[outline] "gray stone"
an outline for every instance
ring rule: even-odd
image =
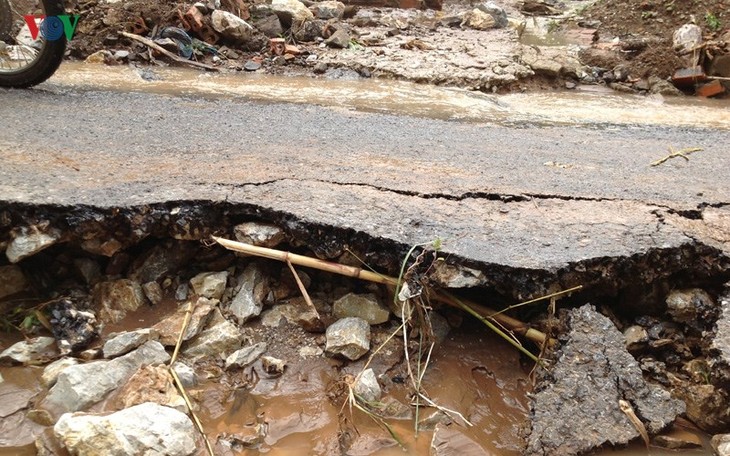
[[[675,321],[696,326],[700,323],[704,324],[704,321],[698,322],[697,320],[709,317],[712,314],[716,307],[714,300],[708,293],[701,289],[673,290],[666,299],[667,311]]]
[[[333,304],[333,315],[337,318],[358,317],[363,319],[372,325],[384,323],[389,320],[390,311],[379,303],[377,298],[372,294],[360,294],[349,293],[338,300]]]
[[[297,0],[272,0],[271,5],[272,11],[277,15],[282,23],[286,27],[290,27],[294,24],[301,23],[314,18],[313,13],[301,2]]]
[[[688,23],[683,25],[674,32],[673,37],[673,48],[681,54],[691,53],[694,48],[702,43],[702,29],[697,25]]]
[[[15,343],[0,354],[0,364],[11,364],[15,363],[22,364],[27,364],[29,363],[36,364],[47,361],[58,355],[55,338],[51,337],[38,337]]]
[[[116,323],[123,319],[128,312],[132,312],[136,310],[145,303],[145,296],[139,283],[129,279],[119,279],[121,280],[103,282],[99,283],[94,287],[93,294],[93,300],[95,308],[99,309],[98,314],[101,320],[108,323]]]
[[[242,336],[237,326],[224,318],[218,309],[213,312],[213,316],[205,329],[187,344],[182,353],[188,357],[195,358],[208,357],[225,358],[228,354],[240,348],[242,341]]]
[[[465,13],[461,25],[465,27],[471,28],[477,30],[488,30],[496,27],[496,21],[490,14],[479,9],[476,8]]]
[[[245,347],[234,352],[226,358],[225,369],[242,368],[254,363],[258,358],[266,352],[267,348],[267,344],[262,342],[249,346]]]
[[[119,50],[114,52],[113,56],[115,60],[126,60],[129,56],[130,55],[129,51],[123,50]]]
[[[717,434],[712,437],[711,441],[711,445],[715,455],[718,456],[730,456],[730,434]]]
[[[712,60],[708,73],[710,75],[725,77],[730,77],[730,54],[725,54],[721,55],[716,55]]]
[[[189,287],[187,283],[183,283],[179,285],[178,286],[175,291],[175,299],[178,301],[183,301],[187,299],[189,292]]]
[[[672,84],[665,80],[659,78],[655,76],[650,76],[648,82],[650,87],[649,92],[652,94],[658,94],[668,96],[681,96],[684,94]]]
[[[505,10],[491,1],[487,1],[487,2],[479,4],[476,8],[490,15],[494,19],[495,23],[494,28],[503,28],[507,27],[509,23],[506,12]]]
[[[93,285],[97,283],[100,279],[102,274],[100,266],[98,262],[90,258],[78,258],[73,261],[76,267],[83,277],[87,285]]]
[[[657,433],[673,422],[677,415],[685,411],[684,404],[659,387],[645,383],[638,363],[626,350],[623,336],[609,319],[595,311],[592,306],[586,305],[568,313],[568,333],[555,355],[556,362],[549,372],[540,372],[543,376],[535,391],[532,406],[532,429],[528,439],[527,455],[576,455],[607,444],[621,445],[639,437],[639,433],[619,405],[619,400],[628,401],[650,434]]]
[[[262,64],[253,60],[249,60],[244,63],[244,70],[249,71],[256,71],[261,68]]]
[[[157,331],[151,328],[147,328],[138,330],[110,335],[110,339],[103,345],[103,356],[106,358],[114,358],[125,354],[137,348],[149,340],[156,340],[160,337]]]
[[[64,414],[53,428],[55,435],[71,454],[82,456],[88,456],[101,454],[109,456],[148,455],[187,456],[195,452],[196,447],[194,438],[195,432],[193,424],[187,415],[171,408],[148,402],[105,416],[71,413]]]
[[[240,325],[259,315],[263,307],[263,302],[269,291],[268,281],[259,264],[254,262],[248,265],[240,275],[238,279],[239,288],[230,305],[229,310],[236,318]]]
[[[25,276],[19,266],[13,265],[7,265],[5,266],[0,266],[0,299],[4,298],[24,290],[28,284]]]
[[[180,380],[183,386],[187,388],[195,386],[197,383],[197,378],[194,369],[186,364],[177,360],[172,367],[175,372]]]
[[[345,49],[349,47],[351,39],[350,35],[346,31],[342,29],[337,29],[331,36],[325,40],[325,44],[331,47]]]
[[[257,246],[271,248],[275,247],[285,240],[285,235],[282,229],[275,225],[255,222],[246,222],[238,225],[234,227],[234,234],[237,240],[241,242]]]
[[[159,304],[163,299],[163,292],[161,287],[158,282],[152,281],[142,285],[142,289],[144,294],[149,301],[154,305]]]
[[[341,19],[345,10],[345,6],[342,2],[336,1],[331,1],[321,1],[315,3],[309,8],[317,19]]]
[[[325,21],[318,19],[314,19],[310,20],[307,20],[303,22],[298,22],[292,25],[292,33],[295,39],[301,42],[311,42],[315,41],[321,37],[325,26]]]
[[[190,284],[197,295],[200,296],[211,299],[221,299],[226,287],[228,275],[228,271],[223,271],[219,272],[207,272],[199,274],[190,279]]]
[[[193,245],[192,243],[180,241],[172,241],[164,243],[157,244],[134,261],[131,267],[131,271],[127,277],[140,283],[145,283],[157,281],[167,275],[175,273],[182,267],[188,263],[197,250],[197,246]],[[177,44],[173,52],[177,53]]]
[[[61,239],[61,232],[53,228],[39,228],[37,225],[32,227],[24,227],[17,232],[9,244],[6,251],[6,256],[11,263],[16,263],[23,259],[33,255],[53,245]]]
[[[275,38],[281,36],[284,32],[284,30],[279,19],[277,15],[273,14],[267,16],[255,21],[254,26],[266,36],[270,38]]]
[[[434,341],[436,344],[440,344],[444,342],[447,337],[449,333],[451,328],[446,318],[440,314],[435,312],[430,312],[429,316],[434,337]]]
[[[162,344],[166,346],[172,346],[176,345],[190,303],[185,303],[179,307],[176,312],[153,326],[152,328],[159,333],[159,339]],[[206,326],[218,304],[218,300],[211,300],[201,297],[196,301],[185,333],[182,340],[186,341],[197,335]]]
[[[43,402],[42,407],[54,414],[77,411],[85,408],[103,399],[106,394],[122,385],[138,369],[143,365],[153,365],[168,362],[170,357],[159,342],[150,340],[138,349],[126,355],[107,361],[96,361],[67,367],[59,374],[56,382]]]
[[[41,377],[41,384],[47,388],[53,387],[60,373],[68,367],[76,365],[80,362],[76,358],[70,357],[66,357],[57,360],[45,367]]]
[[[325,352],[330,356],[340,355],[352,360],[356,360],[364,355],[370,349],[370,327],[366,320],[356,317],[347,317],[339,320],[327,328],[326,333],[326,345]]]
[[[254,33],[254,28],[244,20],[232,13],[221,10],[215,10],[211,15],[211,22],[214,29],[224,37],[234,42],[241,43],[249,40]]]
[[[367,402],[375,402],[379,400],[382,394],[382,391],[375,374],[372,368],[368,368],[363,371],[356,377],[354,386],[353,387],[353,392],[360,398]]]

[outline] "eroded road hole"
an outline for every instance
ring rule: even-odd
[[[727,260],[719,251],[699,245],[620,258],[601,258],[578,263],[569,271],[522,271],[465,261],[440,252],[438,241],[415,248],[347,229],[309,224],[285,214],[244,206],[198,202],[106,209],[10,205],[0,211],[0,321],[3,325],[0,360],[0,454],[141,454],[148,450],[170,455],[208,454],[209,450],[194,421],[199,419],[212,452],[223,455],[271,453],[276,454],[498,454],[569,455],[639,443],[646,433],[653,447],[708,452],[707,436],[718,446],[730,428],[730,297]],[[372,282],[273,259],[237,253],[215,242],[213,236],[298,255],[345,266],[396,279]],[[510,343],[485,325],[483,320],[505,332]],[[511,307],[516,302],[548,296],[532,304]]]

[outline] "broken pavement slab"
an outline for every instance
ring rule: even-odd
[[[33,94],[35,103],[26,103],[28,94],[8,92],[0,113],[20,126],[1,139],[0,210],[17,227],[38,211],[47,212],[52,226],[69,233],[69,243],[86,242],[86,227],[108,219],[115,228],[141,238],[176,233],[182,223],[189,239],[208,237],[201,221],[227,231],[245,221],[268,222],[282,228],[294,244],[305,244],[325,258],[340,255],[345,245],[398,259],[411,245],[440,239],[449,261],[475,270],[468,286],[494,286],[508,294],[535,295],[553,286],[585,285],[611,291],[641,279],[643,271],[651,270],[655,280],[668,279],[692,264],[700,278],[728,273],[730,258],[730,196],[725,181],[726,155],[717,152],[727,138],[727,131],[660,128],[610,129],[556,126],[517,128],[502,125],[459,123],[415,117],[343,112],[322,107],[275,104],[267,105],[198,100],[196,110],[179,109],[181,100],[145,94],[80,93],[72,97],[51,93]],[[96,128],[102,148],[83,140],[88,124],[70,117],[66,122],[68,143],[48,142],[55,126],[32,120],[43,113],[43,106],[70,103],[100,120]],[[224,127],[226,118],[247,118],[259,136],[248,136],[244,154]],[[157,127],[145,135],[118,130],[128,120],[110,107],[123,104],[140,113],[140,121]],[[141,284],[175,270],[169,261],[158,267],[152,251],[148,261],[134,267]],[[678,148],[699,147],[705,151],[686,160],[673,160],[656,167],[648,166],[664,154],[668,144]],[[207,141],[192,152],[189,124],[206,133]],[[288,118],[287,129],[267,129],[267,118]],[[100,176],[97,163],[104,162],[110,172]],[[45,161],[50,151],[64,160]],[[291,144],[302,145],[294,160]],[[565,167],[544,166],[546,162],[570,164]],[[179,112],[177,119],[169,119],[164,113]],[[167,170],[151,177],[151,168]],[[42,183],[36,164],[43,163]]]
[[[554,355],[555,364],[547,369],[542,382],[536,387],[532,407],[532,427],[528,440],[527,455],[577,455],[606,444],[623,445],[641,436],[632,418],[640,417],[641,423],[650,434],[655,434],[667,427],[686,409],[684,403],[671,397],[669,392],[645,382],[639,364],[626,350],[623,336],[608,318],[595,311],[591,305],[584,306],[570,311],[568,318],[569,332],[563,337],[562,345]],[[626,405],[627,413],[621,406],[622,401]]]

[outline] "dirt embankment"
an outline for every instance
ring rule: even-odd
[[[693,66],[692,57],[681,57],[673,48],[672,35],[680,25],[694,21],[702,28],[704,44],[695,54],[710,75],[728,76],[728,10],[726,1],[696,2],[623,1],[573,2],[521,2],[510,0],[494,3],[445,2],[440,10],[346,5],[338,2],[280,1],[273,4],[226,1],[217,6],[173,1],[153,2],[115,2],[92,0],[71,9],[82,17],[70,48],[70,57],[84,59],[96,51],[105,51],[94,59],[112,63],[147,63],[167,60],[120,33],[130,32],[159,40],[167,49],[223,70],[303,74],[330,77],[379,77],[464,87],[484,91],[526,90],[532,88],[571,88],[581,83],[609,85],[618,90],[678,94],[666,81],[677,69]],[[183,28],[195,40],[191,42],[177,31],[164,30],[169,26]],[[690,94],[695,85],[682,88]]]

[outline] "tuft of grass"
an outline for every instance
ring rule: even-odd
[[[707,11],[704,17],[706,25],[707,25],[708,29],[714,32],[718,31],[722,28],[722,24],[715,14],[709,11]]]

